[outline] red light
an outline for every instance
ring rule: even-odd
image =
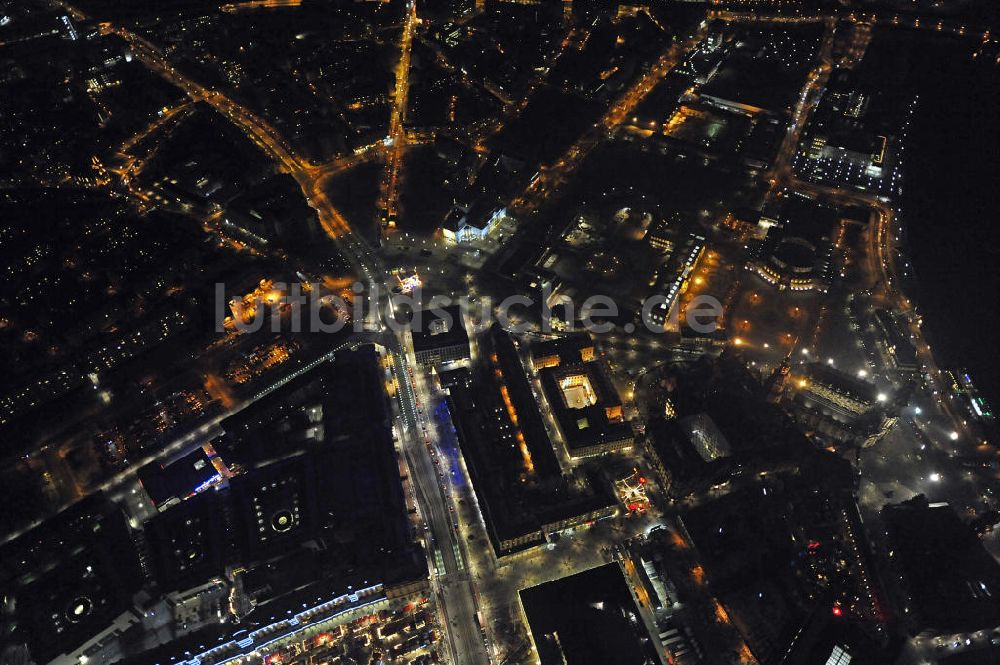
[[[840,605],[839,604],[835,604],[832,609],[833,616],[840,617],[843,615],[843,611]]]
[[[643,477],[640,477],[639,480],[640,484],[646,484],[647,480]]]

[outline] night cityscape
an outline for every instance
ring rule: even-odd
[[[1000,185],[1000,4],[983,0],[0,0],[0,665],[1000,665],[1000,352],[1000,234],[995,197]]]

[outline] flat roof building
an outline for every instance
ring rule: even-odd
[[[425,367],[433,367],[469,359],[470,355],[469,337],[465,327],[461,308],[457,305],[438,309],[428,309],[415,312],[410,326],[416,363]]]
[[[653,643],[647,632],[620,566],[616,564],[608,564],[582,573],[519,591],[519,597],[541,665],[646,665],[659,662]]]
[[[813,182],[850,187],[874,193],[887,192],[896,179],[899,163],[898,135],[900,126],[905,126],[905,119],[899,117],[900,111],[885,93],[881,81],[866,78],[863,67],[857,70],[845,69],[833,71],[826,90],[812,114],[804,133],[795,162],[796,171]]]
[[[12,641],[26,643],[32,660],[37,663],[77,661],[84,648],[100,639],[112,639],[140,621],[134,598],[144,583],[138,550],[121,509],[101,493],[84,500],[0,549],[0,587],[8,605],[2,620],[14,624]]]
[[[829,606],[824,605],[815,610],[799,632],[781,661],[782,665],[879,665],[895,661],[890,652],[866,634],[854,621],[833,612]]]
[[[155,462],[146,465],[137,472],[143,487],[156,507],[162,511],[202,491],[221,479],[221,475],[203,448],[199,448],[166,465]]]
[[[223,574],[225,561],[232,558],[229,540],[231,536],[225,517],[223,496],[216,492],[206,492],[154,517],[144,525],[144,532],[151,556],[154,577],[161,590],[165,592],[193,587],[203,583],[208,579]]]
[[[947,504],[929,502],[921,495],[906,502],[886,506],[880,512],[891,542],[892,554],[891,560],[896,568],[904,611],[911,634],[970,632],[1000,626],[1000,565],[985,548],[971,527],[962,522],[955,510]]]

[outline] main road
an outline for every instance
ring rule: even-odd
[[[392,326],[386,326],[382,335],[383,343],[391,355],[399,412],[399,437],[416,493],[421,516],[427,526],[425,545],[434,573],[431,579],[447,621],[446,633],[456,665],[481,665],[489,662],[482,636],[474,618],[478,609],[461,542],[451,489],[434,440],[434,431],[423,411],[431,406],[431,397],[420,372],[413,369],[412,353],[405,333],[391,331]],[[382,291],[375,302],[380,310],[378,326],[385,325],[393,315],[391,298],[388,291]]]
[[[382,184],[379,205],[385,216],[385,221],[394,223],[398,206],[398,190],[402,159],[407,137],[404,125],[408,104],[410,67],[412,46],[414,36],[418,22],[415,0],[409,0],[406,9],[407,14],[400,40],[400,58],[395,71],[396,79],[388,135],[386,140],[388,151],[387,162]]]

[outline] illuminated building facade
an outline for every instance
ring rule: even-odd
[[[679,419],[678,424],[698,453],[705,462],[710,462],[731,456],[731,447],[725,437],[708,414],[703,413]]]
[[[700,259],[705,251],[705,237],[691,233],[671,259],[671,268],[663,272],[672,276],[663,283],[664,291],[657,294],[663,296],[663,302],[654,306],[649,313],[650,322],[657,326],[666,326],[674,315],[681,296],[688,288],[690,279]]]
[[[853,442],[868,435],[879,419],[874,412],[880,405],[876,388],[873,384],[823,363],[809,363],[799,369],[793,379],[786,383],[786,407],[796,421],[808,430],[832,442]]]
[[[477,203],[470,207],[455,207],[445,219],[441,227],[444,237],[455,242],[470,242],[486,238],[497,225],[501,221],[507,216],[506,208],[484,206]]]
[[[755,257],[748,261],[746,268],[780,290],[827,292],[831,281],[831,261],[839,226],[839,217],[836,209],[816,203],[799,195],[793,194],[780,197],[762,213],[758,226],[767,229],[767,234]]]
[[[991,407],[975,386],[969,373],[963,369],[955,370],[949,370],[944,373],[948,381],[950,392],[959,402],[967,413],[975,419],[985,423],[991,423],[996,419]]]

